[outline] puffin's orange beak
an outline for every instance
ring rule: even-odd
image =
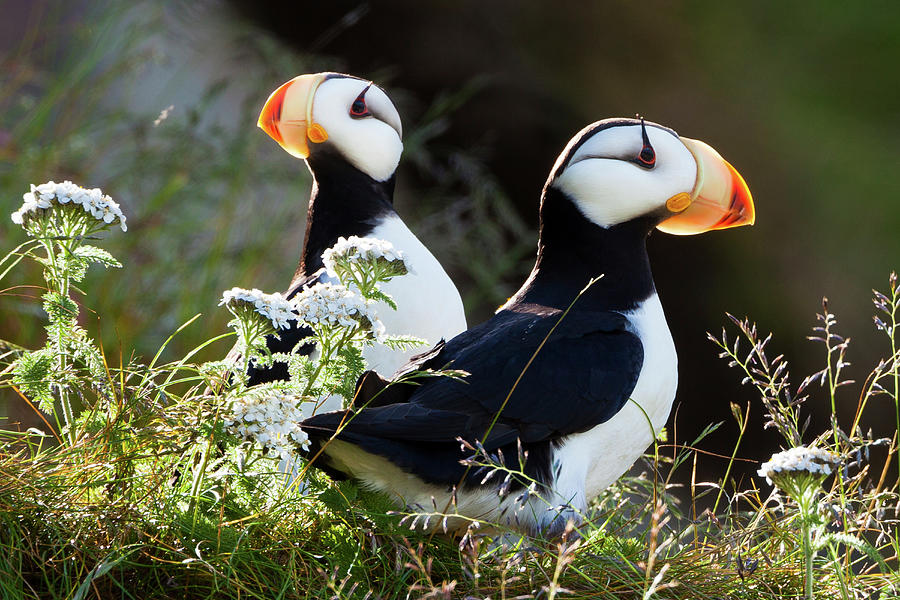
[[[263,130],[293,156],[304,159],[310,155],[308,142],[321,143],[328,139],[328,135],[324,128],[313,122],[312,115],[313,102],[317,87],[327,78],[324,73],[298,76],[282,85],[270,94],[259,116],[258,125]]]
[[[679,194],[669,199],[667,207],[676,214],[660,223],[657,228],[667,233],[679,235],[690,235],[717,229],[722,229],[753,224],[755,220],[755,209],[748,186],[740,174],[711,147],[703,142],[687,138],[680,138],[695,158],[697,165],[697,178],[692,192]]]

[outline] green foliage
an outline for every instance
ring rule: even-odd
[[[83,245],[78,247],[73,251],[73,255],[79,259],[84,265],[85,272],[89,264],[98,264],[107,268],[122,268],[122,264],[108,252],[98,247],[87,245]]]
[[[239,340],[231,354],[233,370],[230,375],[216,376],[219,364],[202,367],[201,372],[215,377],[217,383],[208,383],[209,389],[219,392],[204,401],[208,406],[209,418],[198,423],[201,431],[211,423],[223,423],[225,429],[214,427],[205,434],[199,468],[194,469],[191,497],[216,476],[209,473],[207,465],[216,446],[230,445],[239,456],[239,471],[247,474],[258,471],[270,458],[293,463],[292,470],[306,469],[306,461],[298,458],[307,444],[307,437],[298,424],[307,415],[314,412],[335,395],[342,397],[346,407],[354,397],[356,381],[366,368],[363,352],[364,347],[386,343],[398,348],[410,343],[411,339],[387,336],[375,310],[396,310],[396,304],[379,288],[383,283],[409,272],[404,260],[383,241],[353,237],[348,240],[342,239],[322,256],[329,269],[340,264],[336,272],[339,283],[313,283],[288,301],[279,294],[236,288],[224,292],[221,304],[235,317],[230,324]],[[249,387],[249,366],[268,367],[277,362],[286,363],[289,380]],[[289,327],[292,322],[305,334],[288,353],[270,353],[264,338]],[[376,303],[387,299],[386,306],[378,307]]]
[[[47,413],[52,413],[54,405],[54,398],[52,394],[52,373],[55,354],[51,348],[43,348],[35,351],[24,353],[16,362],[12,384],[18,386],[23,393],[34,401],[40,409]]]
[[[332,380],[331,390],[345,399],[353,399],[356,383],[366,368],[366,364],[360,348],[356,346],[350,346],[327,365],[327,369],[323,373],[323,380]]]
[[[43,307],[49,318],[52,325],[58,325],[64,328],[75,324],[79,311],[78,305],[70,298],[55,291],[50,291],[43,295],[44,302]],[[56,333],[58,328],[54,328],[50,333]]]

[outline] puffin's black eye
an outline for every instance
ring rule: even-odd
[[[366,105],[365,96],[370,86],[367,86],[352,103],[350,110],[349,116],[359,118],[369,116],[371,114]]]
[[[655,167],[656,157],[655,152],[649,140],[648,134],[647,134],[643,118],[641,118],[642,136],[643,145],[636,162],[642,166],[649,168]]]

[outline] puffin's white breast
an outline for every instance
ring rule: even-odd
[[[673,402],[677,386],[677,358],[674,345],[658,295],[654,293],[636,309],[625,314],[643,344],[644,358],[638,380],[629,400],[619,412],[609,420],[583,433],[570,436],[554,454],[554,467],[561,467],[554,485],[561,496],[570,496],[578,504],[589,502],[630,468],[652,442],[656,434],[665,424]]]
[[[395,278],[383,285],[382,290],[393,298],[398,307],[396,311],[384,303],[377,305],[377,314],[385,326],[387,333],[393,335],[411,335],[425,340],[427,344],[404,351],[397,351],[378,345],[367,348],[363,353],[369,368],[377,371],[384,376],[391,375],[411,357],[428,349],[443,338],[448,340],[467,329],[463,305],[459,292],[439,262],[408,228],[397,215],[383,220],[368,236],[388,241],[403,253],[412,270],[409,274]]]

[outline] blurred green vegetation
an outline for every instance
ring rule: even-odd
[[[89,308],[106,317],[99,325],[107,351],[150,353],[180,324],[198,312],[213,313],[173,349],[177,353],[221,328],[226,319],[213,311],[220,290],[238,279],[249,279],[254,271],[262,271],[259,286],[272,286],[275,276],[259,266],[264,256],[294,252],[285,236],[298,245],[291,223],[295,203],[266,201],[271,195],[302,198],[309,181],[304,169],[273,167],[250,118],[226,128],[205,116],[220,100],[228,82],[215,82],[194,105],[173,108],[166,119],[159,118],[166,105],[152,112],[132,110],[130,98],[143,94],[145,65],[153,60],[154,47],[146,42],[162,28],[162,15],[145,5],[139,12],[122,7],[87,13],[82,21],[69,22],[48,8],[33,36],[4,59],[1,127],[8,139],[0,167],[0,186],[7,207],[15,207],[29,183],[66,179],[88,186],[100,186],[120,202],[129,219],[129,233],[110,236],[109,247],[125,259],[128,270],[124,277],[94,271],[86,285],[104,292]],[[36,298],[40,293],[26,288],[0,297],[0,338],[31,342],[41,335],[35,313],[41,309],[38,302],[22,302],[20,294]],[[3,239],[13,244],[23,235],[7,218],[0,221]],[[40,281],[38,272],[16,274],[22,284]],[[246,232],[268,230],[275,245]],[[262,43],[255,50],[263,54],[267,49]]]

